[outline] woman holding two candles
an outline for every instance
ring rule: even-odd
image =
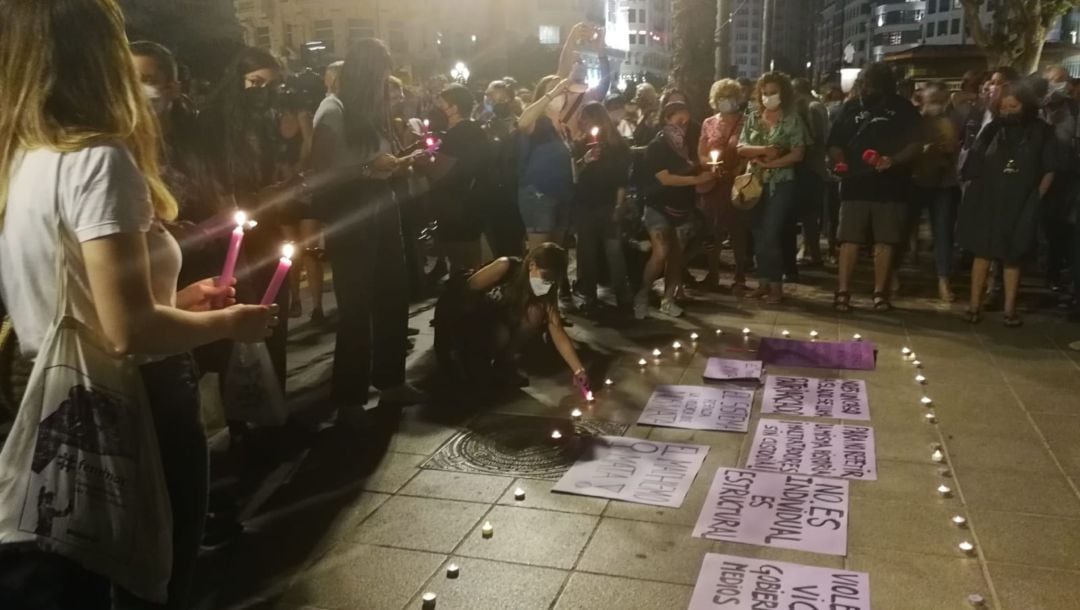
[[[163,608],[185,608],[206,515],[208,460],[205,434],[200,420],[195,371],[189,350],[222,339],[247,342],[261,341],[277,322],[271,307],[234,304],[233,288],[206,280],[177,291],[181,256],[179,246],[163,225],[177,217],[177,205],[160,178],[158,128],[147,96],[140,87],[125,34],[122,13],[113,0],[71,0],[43,2],[1,0],[0,31],[0,105],[6,114],[0,135],[0,289],[26,357],[34,358],[42,348],[57,311],[65,311],[99,334],[119,354],[131,355],[138,364],[155,429],[172,516],[171,553],[172,572]],[[145,607],[98,572],[52,553],[18,545],[0,546],[0,598],[5,608],[96,609],[114,607]],[[138,388],[114,388],[122,394]]]
[[[807,137],[806,128],[795,107],[796,100],[791,81],[782,73],[770,72],[760,77],[755,91],[756,101],[744,124],[738,147],[738,156],[749,161],[752,169],[759,177],[764,187],[762,197],[750,213],[759,281],[752,297],[764,299],[769,305],[782,303],[784,274],[783,243],[785,232],[796,202],[794,166],[803,160]]]
[[[708,272],[702,283],[709,288],[715,287],[719,277],[720,247],[725,237],[730,236],[735,262],[735,271],[732,292],[739,295],[746,291],[746,274],[750,261],[750,231],[745,213],[732,207],[731,193],[735,176],[741,172],[744,163],[738,154],[738,143],[744,120],[741,97],[742,89],[736,80],[724,79],[714,83],[710,91],[710,105],[717,113],[704,121],[697,152],[701,166],[711,168],[716,181],[698,187],[700,207],[713,234],[713,247],[708,250]]]

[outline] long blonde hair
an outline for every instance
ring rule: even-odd
[[[71,152],[107,142],[125,145],[148,184],[155,215],[165,221],[177,216],[177,203],[159,178],[159,127],[140,85],[129,50],[122,13],[115,0],[0,0],[0,108],[0,229],[6,207],[12,165],[19,151],[47,148],[60,152]]]

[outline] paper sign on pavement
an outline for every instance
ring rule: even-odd
[[[747,432],[753,400],[753,391],[738,388],[672,385],[657,386],[640,416],[638,424],[689,429],[741,432]]]
[[[708,359],[706,368],[703,377],[708,380],[718,380],[716,381],[750,379],[759,380],[763,371],[763,363],[758,360],[742,360],[717,358],[713,357]]]
[[[717,472],[693,532],[693,536],[713,540],[783,548],[842,556],[846,555],[849,495],[849,481],[820,478],[797,474],[777,474],[721,467]]]
[[[833,342],[819,341],[808,341],[774,338],[762,338],[757,356],[768,365],[805,368],[874,370],[876,366],[876,348],[872,343],[856,341]]]
[[[769,608],[797,610],[871,610],[868,573],[717,554],[706,553],[688,610],[711,610]]]
[[[867,387],[864,380],[822,379],[803,377],[768,375],[766,381],[762,405],[762,414],[797,415],[862,420],[870,420]]]
[[[792,474],[797,473],[828,477],[863,480],[876,480],[876,461],[873,428],[862,426],[828,424],[809,421],[796,421],[761,419],[758,424],[746,467],[753,470]]]
[[[675,508],[680,507],[708,452],[707,446],[660,442],[628,437],[602,436],[592,439],[593,443],[552,489],[552,491]]]

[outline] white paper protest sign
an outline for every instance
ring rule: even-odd
[[[763,372],[763,361],[727,359],[713,357],[708,359],[706,368],[703,377],[708,380],[725,380],[760,379]]]
[[[797,610],[871,610],[868,573],[717,554],[706,553],[688,610],[711,610],[733,608],[779,608]]]
[[[769,375],[766,380],[762,406],[762,414],[772,414],[810,416],[862,420],[870,420],[867,387],[865,381]]]
[[[737,388],[676,385],[662,385],[657,387],[639,417],[638,424],[689,429],[747,432],[754,391]]]
[[[845,556],[847,551],[849,481],[821,478],[798,474],[781,474],[729,468],[721,468],[717,471],[692,536],[713,540],[782,548]]]
[[[552,491],[675,508],[681,506],[690,487],[708,452],[707,446],[660,442],[628,437],[602,436],[595,438],[584,454],[566,473],[553,488]]]
[[[828,477],[863,480],[877,480],[874,434],[872,427],[830,424],[807,421],[796,421],[761,419],[758,424],[746,467],[754,470],[792,474],[797,473]]]

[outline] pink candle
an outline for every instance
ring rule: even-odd
[[[244,235],[244,228],[247,223],[247,216],[243,211],[239,211],[234,214],[234,219],[237,225],[232,233],[224,265],[221,273],[218,279],[218,286],[230,286],[233,280],[239,253]]]
[[[282,256],[279,260],[279,264],[259,304],[266,306],[274,303],[282,285],[293,263],[291,258],[294,254],[295,249],[292,244],[287,243],[282,246]]]

